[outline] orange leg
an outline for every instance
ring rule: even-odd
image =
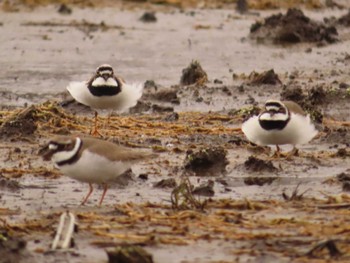
[[[89,191],[87,195],[82,202],[81,205],[84,205],[90,196],[93,191],[93,187],[91,183],[89,183],[89,187],[90,187]]]
[[[94,120],[94,125],[91,129],[90,133],[91,135],[96,137],[98,136],[103,137],[99,131],[98,130],[98,113],[99,112],[95,111]]]
[[[112,115],[113,112],[110,112],[107,116],[107,118],[104,123],[103,128],[104,126],[104,129],[108,130],[109,128],[110,123]]]
[[[292,156],[297,156],[298,154],[298,150],[293,144],[293,148],[292,151],[291,151],[287,153],[282,153],[280,148],[277,144],[276,147],[276,152],[273,154],[272,159],[278,158],[276,159],[282,158],[291,159]]]
[[[108,185],[106,184],[104,184],[104,190],[100,200],[99,205],[101,205],[103,201],[105,196],[108,189]]]
[[[286,154],[286,159],[291,159],[292,156],[297,156],[299,155],[299,151],[293,144],[293,149],[289,152]]]
[[[281,156],[281,150],[279,146],[277,145],[276,144],[276,149],[275,156],[278,158],[282,157]]]

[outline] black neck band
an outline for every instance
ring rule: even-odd
[[[56,162],[57,166],[69,165],[75,163],[79,158],[79,153],[82,147],[83,143],[83,141],[80,141],[80,145],[75,154],[70,158],[66,160],[58,162]]]
[[[110,86],[106,85],[100,86],[93,86],[89,85],[88,88],[92,95],[99,97],[104,96],[111,96],[116,95],[121,92],[121,89],[119,85],[117,86]]]
[[[282,120],[284,121],[278,120],[259,120],[259,123],[262,128],[266,130],[281,130],[285,128],[289,121],[289,119],[285,120]]]

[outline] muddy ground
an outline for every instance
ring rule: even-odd
[[[72,13],[59,13],[57,4],[30,10],[23,8],[16,12],[0,11],[1,58],[0,62],[1,140],[0,256],[10,262],[108,262],[105,250],[123,244],[139,245],[153,255],[154,262],[302,262],[334,260],[348,262],[350,250],[349,228],[350,138],[350,81],[349,56],[350,28],[337,20],[348,13],[346,9],[330,8],[302,11],[312,22],[307,22],[306,29],[320,26],[321,30],[311,32],[331,33],[332,41],[323,35],[306,41],[299,31],[284,33],[277,40],[291,39],[293,43],[276,43],[272,37],[281,30],[267,28],[263,18],[279,13],[286,14],[286,10],[254,10],[241,14],[229,7],[222,9],[181,9],[148,5],[131,9],[120,6],[91,8],[70,6]],[[112,184],[102,207],[97,206],[102,190],[97,188],[86,206],[78,206],[89,186],[63,176],[49,163],[44,163],[37,154],[40,147],[55,134],[88,134],[92,123],[93,110],[72,102],[64,87],[71,81],[88,79],[99,64],[108,63],[128,82],[147,82],[143,96],[139,104],[128,113],[113,116],[106,126],[106,113],[102,114],[100,130],[105,139],[131,147],[153,149],[160,158],[134,166],[131,178]],[[299,147],[299,155],[291,158],[271,159],[274,148],[253,146],[247,142],[240,130],[242,120],[257,111],[267,98],[286,98],[295,100],[304,106],[317,123],[320,134],[308,144]],[[79,230],[74,236],[74,246],[68,251],[50,251],[50,245],[61,213],[68,210],[77,216]],[[180,85],[184,68],[197,61],[206,73],[189,85]],[[146,22],[140,20],[146,10],[155,12],[156,21]],[[257,37],[250,29],[257,21],[262,29]],[[197,188],[193,196],[189,181]],[[279,17],[278,26],[286,21]],[[328,27],[335,27],[337,34],[332,31]],[[301,16],[301,23],[309,21]],[[287,151],[292,148],[287,146],[282,149]],[[202,163],[214,163],[204,167]]]

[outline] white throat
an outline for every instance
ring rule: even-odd
[[[81,139],[80,138],[76,138],[74,148],[70,151],[61,151],[54,154],[53,153],[52,160],[56,163],[64,162],[69,160],[74,156],[76,155],[79,150],[82,143]]]
[[[101,77],[97,77],[92,83],[92,86],[113,86],[118,87],[118,85],[117,81],[113,78],[111,77],[106,80]]]

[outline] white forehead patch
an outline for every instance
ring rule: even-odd
[[[52,144],[49,144],[48,148],[51,150],[55,150],[59,147],[57,145],[50,143]]]
[[[100,75],[107,74],[112,75],[112,70],[105,70],[101,71],[98,71]]]

